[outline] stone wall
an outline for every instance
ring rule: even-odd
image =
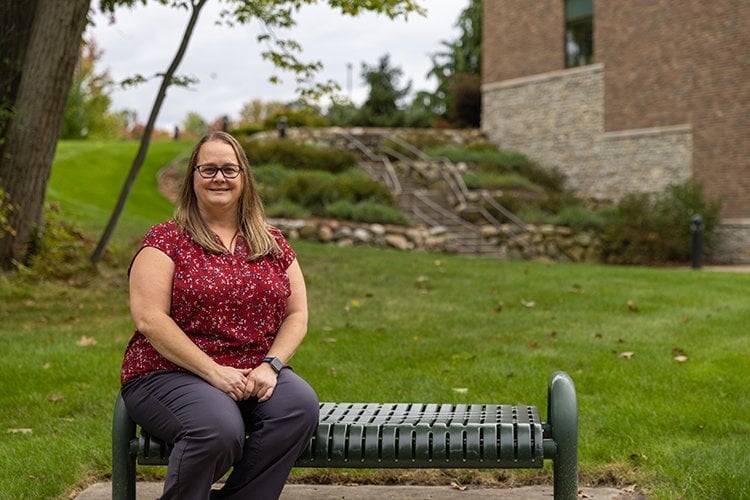
[[[337,135],[343,132],[352,135],[368,145],[371,141],[367,140],[371,138],[378,143],[382,137],[395,134],[406,140],[413,136],[433,137],[441,142],[458,146],[469,144],[486,138],[480,129],[439,129],[403,128],[353,127],[349,128],[339,127],[301,127],[288,129],[286,133],[289,139],[300,142],[318,142],[333,145],[338,145],[342,141]],[[266,131],[251,136],[258,139],[272,139],[278,137],[278,133],[274,131]]]
[[[453,240],[445,228],[412,227],[361,223],[323,219],[292,220],[288,219],[273,219],[268,221],[280,229],[289,240],[305,240],[346,247],[363,246],[395,249],[405,251],[450,252]],[[481,228],[484,241],[497,246],[497,257],[521,260],[540,260],[562,262],[598,262],[600,244],[596,235],[592,232],[576,232],[566,227],[557,227],[550,225],[535,226],[529,225],[526,233],[513,239],[509,235],[515,231],[516,227],[506,226],[496,227],[487,225]]]
[[[712,263],[721,264],[750,264],[750,219],[725,219],[717,228],[715,234],[715,247],[711,253],[707,256],[707,260]]]

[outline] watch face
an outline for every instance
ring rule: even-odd
[[[269,361],[272,367],[277,373],[280,372],[283,367],[283,363],[277,358],[271,358]]]

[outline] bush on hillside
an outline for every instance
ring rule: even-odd
[[[404,225],[410,224],[408,220],[400,210],[394,207],[371,201],[364,201],[353,203],[341,200],[325,206],[325,215],[332,218],[343,220],[349,220],[359,222]]]
[[[357,164],[357,158],[351,152],[338,150],[330,148],[297,143],[289,140],[279,139],[266,141],[246,140],[241,143],[249,160],[252,165],[279,164],[291,169],[306,170],[318,170],[336,173],[341,172]]]
[[[12,205],[6,192],[0,186],[0,240],[7,234],[14,235],[15,231],[11,225],[10,218],[11,218],[11,214],[15,209],[13,205]]]
[[[19,269],[24,269],[36,278],[64,279],[74,285],[84,283],[95,274],[95,266],[91,262],[89,258],[95,247],[97,242],[85,235],[83,231],[70,222],[63,219],[58,204],[46,204],[45,209],[43,230],[32,242],[32,249],[28,261],[24,263],[27,267],[19,264]],[[112,263],[117,257],[112,249],[108,249],[104,256],[104,262]]]
[[[549,192],[562,192],[565,179],[564,175],[556,168],[545,168],[538,165],[520,152],[499,150],[493,143],[481,142],[472,146],[466,147],[445,147],[431,148],[426,152],[432,156],[447,158],[455,163],[463,162],[470,165],[471,170],[488,174],[505,174],[514,173],[526,178],[533,183],[542,187]]]
[[[275,112],[270,115],[265,119],[263,124],[267,130],[273,130],[277,128],[281,117],[286,117],[286,127],[325,127],[329,125],[328,120],[324,117],[318,114],[314,110],[296,109],[286,108]]]
[[[258,133],[262,132],[267,129],[264,125],[251,123],[238,127],[234,128],[229,131],[230,134],[237,138],[251,136]]]
[[[337,175],[322,171],[310,171],[298,172],[283,180],[279,188],[279,195],[286,199],[310,210],[316,214],[322,215],[326,206],[337,201],[344,201],[352,203],[367,201],[393,205],[392,197],[385,186],[371,179],[359,171],[353,170],[345,174]]]
[[[638,194],[628,195],[619,202],[611,218],[607,221],[602,235],[603,255],[606,262],[621,264],[652,264],[689,261],[691,246],[691,220],[694,215],[699,214],[704,218],[704,248],[709,251],[713,243],[713,231],[718,221],[721,202],[708,202],[704,200],[700,185],[693,182],[686,183],[671,186],[658,195]]]

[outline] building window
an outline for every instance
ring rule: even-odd
[[[593,0],[565,0],[565,21],[566,25],[565,36],[565,49],[566,59],[565,63],[567,68],[576,67],[593,63]]]

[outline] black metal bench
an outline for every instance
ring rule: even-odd
[[[557,371],[550,376],[548,388],[547,422],[541,422],[536,406],[485,404],[387,404],[321,403],[319,424],[310,444],[295,464],[299,467],[342,468],[541,468],[545,459],[553,460],[554,499],[576,499],[578,491],[577,474],[577,404],[574,384],[568,375]],[[136,437],[136,425],[127,414],[122,398],[118,394],[113,417],[112,451],[113,457],[112,500],[135,499],[135,463],[142,465],[166,465],[172,447],[143,431]]]

